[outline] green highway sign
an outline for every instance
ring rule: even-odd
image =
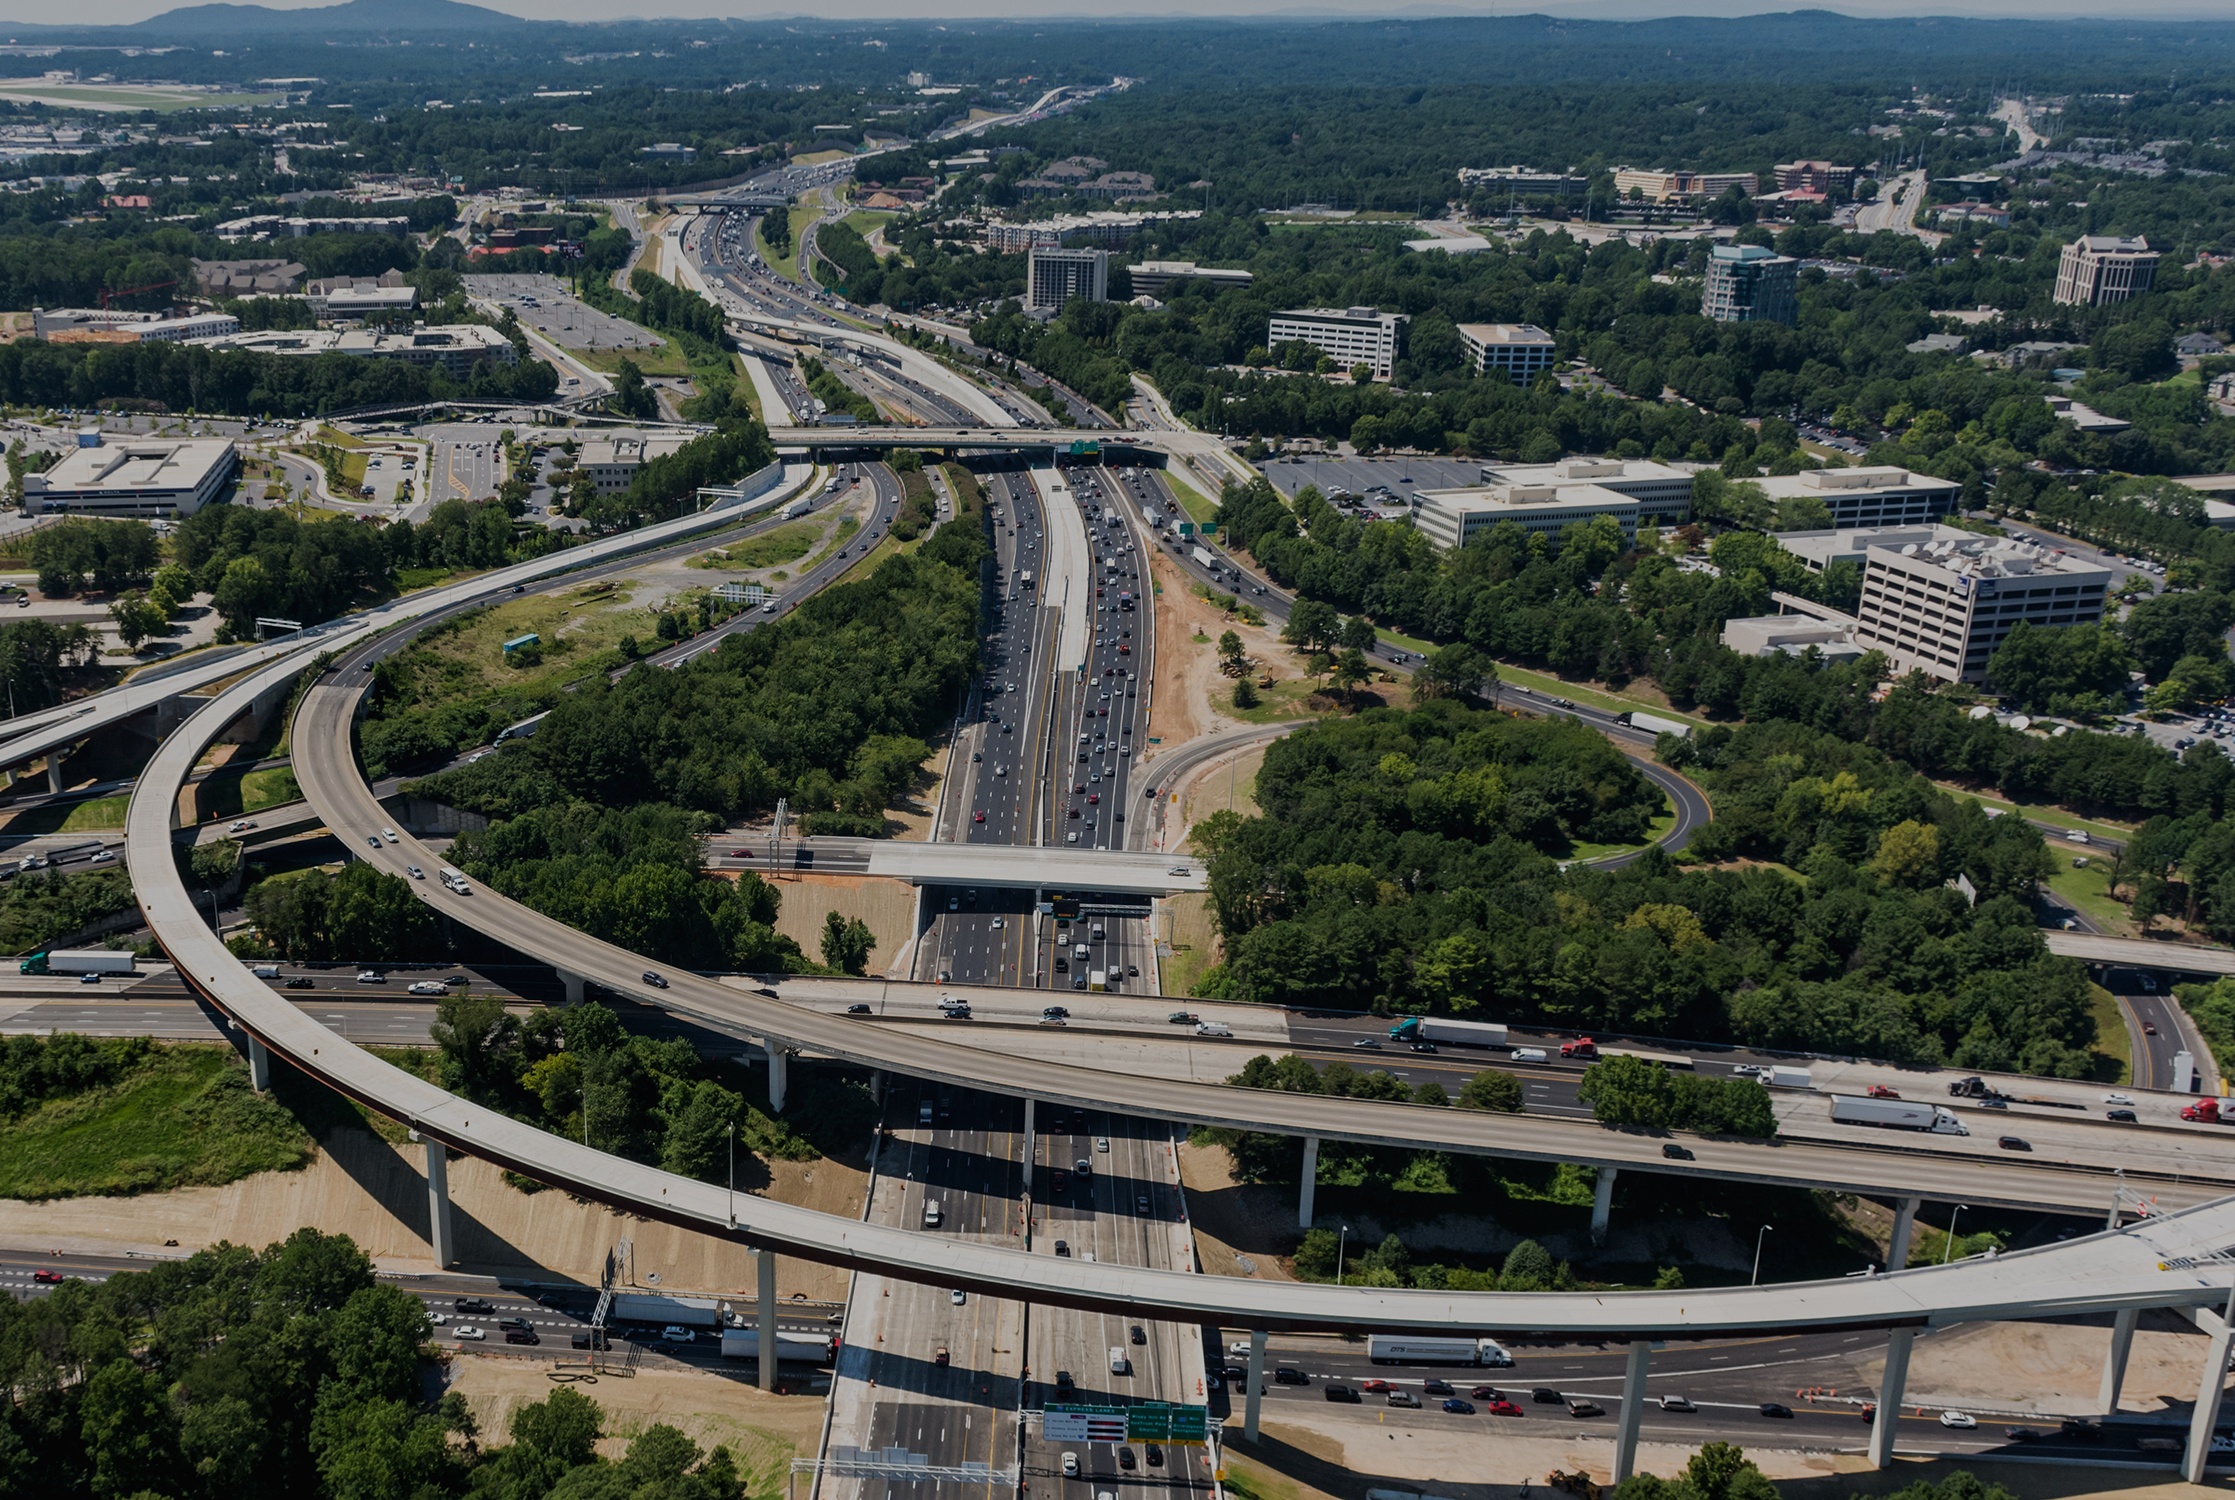
[[[1169,1440],[1171,1409],[1162,1405],[1142,1405],[1127,1408],[1127,1440],[1134,1442],[1165,1442]]]
[[[1170,1409],[1169,1435],[1166,1441],[1178,1445],[1203,1445],[1207,1443],[1207,1408],[1196,1406],[1177,1406]]]

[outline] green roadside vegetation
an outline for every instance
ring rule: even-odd
[[[90,1039],[66,1033],[47,1038],[18,1035],[0,1047],[0,1197],[35,1201],[89,1195],[115,1195],[224,1184],[258,1172],[299,1168],[310,1160],[314,1144],[308,1131],[275,1099],[251,1088],[246,1065],[230,1047],[210,1044],[164,1044],[141,1038]]]
[[[1222,716],[1253,724],[1261,724],[1327,717],[1342,712],[1327,700],[1315,705],[1311,700],[1321,691],[1321,684],[1311,679],[1284,679],[1276,680],[1270,687],[1255,687],[1256,703],[1248,708],[1237,706],[1230,693],[1212,696],[1212,708]]]
[[[2060,806],[2035,802],[2016,802],[1958,785],[1940,782],[1946,789],[1959,795],[1975,798],[1985,806],[2064,829],[2076,829],[2123,843],[2135,832],[2135,824],[2079,816]]]
[[[23,873],[0,887],[0,954],[24,955],[50,945],[52,940],[133,907],[135,900],[126,870],[113,866],[70,874],[54,869]]]
[[[1576,841],[1571,844],[1568,860],[1572,863],[1596,861],[1636,852],[1657,842],[1666,836],[1675,825],[1676,816],[1672,809],[1654,817],[1644,837],[1636,841],[1617,843],[1604,843],[1589,841]]]
[[[129,793],[83,801],[73,806],[57,831],[67,833],[122,829],[130,798]]]
[[[2127,906],[2110,895],[2113,862],[2106,856],[2084,855],[2054,844],[2050,845],[2050,871],[2045,883],[2061,898],[2113,936],[2133,936],[2137,934]]]
[[[786,249],[780,254],[771,246],[763,231],[763,226],[757,226],[755,232],[756,249],[766,264],[782,278],[796,282],[799,278],[796,255],[797,249],[796,237],[792,237]]]
[[[806,517],[783,525],[738,543],[693,557],[688,562],[690,567],[726,571],[757,571],[793,561],[806,555],[827,528],[824,518]]]
[[[612,375],[618,373],[624,361],[634,364],[640,373],[647,376],[686,377],[691,374],[690,362],[675,339],[645,331],[659,340],[657,346],[625,349],[603,348],[568,351],[576,358],[601,374]]]
[[[1168,469],[1161,471],[1163,480],[1171,490],[1183,510],[1196,525],[1216,522],[1219,505],[1179,478],[1176,470]]]
[[[2112,1086],[2130,1084],[2133,1079],[2132,1040],[2127,1028],[2125,1011],[2116,997],[2101,986],[2090,983],[2090,997],[2097,1028],[2095,1047],[2099,1066],[2094,1080]]]

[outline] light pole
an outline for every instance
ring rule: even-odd
[[[1757,1244],[1753,1264],[1753,1269],[1750,1279],[1750,1286],[1758,1285],[1759,1268],[1764,1239],[1773,1226],[1765,1223],[1760,1229],[1757,1235]]]
[[[729,1223],[732,1228],[736,1227],[736,1217],[734,1207],[734,1158],[735,1124],[733,1119],[727,1124],[728,1150],[727,1203]]]
[[[1347,1244],[1348,1225],[1344,1224],[1340,1228],[1338,1251],[1338,1263],[1336,1281],[1337,1286],[1343,1284],[1343,1274],[1344,1254]]]
[[[1951,1221],[1947,1243],[1944,1248],[1943,1265],[1947,1264],[1952,1255],[1953,1248],[1956,1241],[1956,1226],[1960,1213],[1969,1206],[1957,1203],[1951,1213]]]

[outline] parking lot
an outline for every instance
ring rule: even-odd
[[[1409,514],[1409,497],[1414,490],[1480,485],[1481,461],[1439,458],[1342,458],[1314,456],[1274,459],[1262,465],[1267,478],[1285,498],[1291,499],[1307,484],[1317,485],[1324,495],[1339,489],[1361,496],[1377,485],[1385,485],[1397,495],[1398,505],[1382,509],[1390,516]]]
[[[470,296],[514,309],[520,320],[563,348],[584,350],[654,348],[660,345],[659,337],[638,326],[592,308],[574,298],[558,278],[542,274],[483,274],[463,277]]]

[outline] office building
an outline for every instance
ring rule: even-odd
[[[230,261],[208,261],[194,258],[190,263],[195,281],[205,293],[213,297],[237,298],[255,295],[283,295],[293,292],[306,274],[306,268],[300,263],[278,258]]]
[[[1790,476],[1771,476],[1754,481],[1779,506],[1799,497],[1823,502],[1836,529],[1929,525],[1953,509],[1962,487],[1956,482],[1892,467],[1812,470]]]
[[[1776,254],[1767,247],[1752,245],[1716,245],[1710,251],[1701,309],[1703,316],[1717,321],[1797,323],[1797,259]]]
[[[1557,534],[1570,525],[1610,514],[1619,523],[1625,543],[1634,539],[1639,523],[1639,501],[1603,486],[1586,483],[1505,483],[1478,487],[1416,491],[1412,497],[1414,527],[1441,551],[1464,546],[1477,535],[1510,521],[1529,533]]]
[[[638,154],[642,157],[657,160],[688,162],[695,160],[696,148],[685,144],[673,142],[661,142],[639,147]]]
[[[1552,368],[1554,350],[1554,336],[1533,324],[1459,324],[1456,328],[1477,375],[1500,369],[1517,385],[1526,385],[1538,373]]]
[[[1898,672],[1917,670],[1946,681],[1981,682],[1995,650],[2019,621],[2050,629],[2100,622],[2112,572],[2032,544],[1965,533],[1964,538],[1867,546],[1856,634],[1857,643],[1887,652]]]
[[[1833,564],[1845,562],[1863,568],[1870,548],[1877,545],[1898,552],[1905,548],[1923,549],[1938,544],[1956,544],[1979,539],[1978,534],[1935,522],[1918,525],[1876,525],[1853,528],[1778,533],[1777,542],[1813,572],[1822,573]]]
[[[132,438],[109,442],[95,432],[81,435],[80,445],[43,473],[26,473],[23,478],[24,508],[28,515],[78,515],[149,519],[188,517],[224,492],[238,471],[237,453],[231,441],[214,439]]]
[[[1851,194],[1856,174],[1855,167],[1837,165],[1827,161],[1809,160],[1776,165],[1773,172],[1779,192],[1803,192],[1842,197]]]
[[[1625,167],[1615,173],[1614,187],[1618,198],[1629,200],[1634,192],[1645,200],[1658,203],[1711,201],[1735,186],[1751,197],[1758,193],[1758,177],[1752,173],[1702,173],[1679,170],[1667,171],[1629,168]]]
[[[1558,172],[1542,171],[1517,165],[1503,168],[1461,168],[1458,175],[1461,186],[1470,189],[1507,193],[1517,197],[1548,198],[1571,200],[1583,198],[1588,186],[1588,178]]]
[[[682,434],[653,434],[649,435],[619,435],[594,438],[582,442],[574,471],[590,475],[600,496],[626,491],[645,462],[677,452],[688,439]]]
[[[1301,342],[1317,348],[1344,369],[1367,365],[1374,380],[1390,380],[1409,316],[1382,312],[1370,307],[1353,307],[1346,309],[1299,309],[1275,313],[1270,320],[1267,347],[1276,349],[1284,343]]]
[[[1192,281],[1214,289],[1249,286],[1253,280],[1253,274],[1247,270],[1203,267],[1187,261],[1151,261],[1134,264],[1129,271],[1134,292],[1138,295],[1162,296],[1166,287],[1175,282]]]
[[[1071,300],[1082,299],[1099,302],[1107,300],[1108,251],[1097,249],[1036,245],[1029,250],[1026,308],[1036,311],[1057,312]]]
[[[304,293],[315,317],[332,321],[352,321],[411,312],[417,306],[417,290],[411,286],[342,281],[337,284],[312,282]]]
[[[1859,623],[1852,619],[1827,619],[1799,613],[1758,617],[1733,618],[1725,621],[1720,644],[1740,654],[1758,657],[1778,653],[1801,657],[1813,649],[1826,664],[1858,659],[1868,650],[1856,640]]]
[[[2119,303],[2150,290],[2158,257],[2142,237],[2088,235],[2064,246],[2052,300],[2062,305],[2099,306]]]
[[[199,340],[202,346],[288,356],[346,355],[438,367],[454,376],[462,376],[478,363],[510,364],[517,360],[517,350],[502,333],[484,324],[423,326],[401,331],[362,329],[275,330]]]

